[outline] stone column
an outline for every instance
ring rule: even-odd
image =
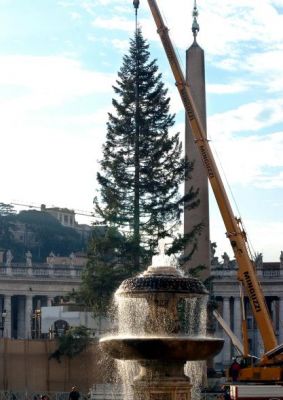
[[[17,333],[16,337],[20,339],[24,339],[25,337],[25,300],[23,296],[18,296],[17,298],[18,302],[17,317]]]
[[[241,301],[240,297],[235,297],[234,300],[234,332],[238,339],[242,342],[242,316],[241,305]]]
[[[277,321],[276,308],[276,300],[272,299],[274,300],[271,300],[271,304],[270,304],[272,320],[274,331],[276,332]]]
[[[283,321],[283,297],[280,297],[279,300],[279,321]],[[283,328],[282,323],[279,323],[279,340],[278,338],[279,344],[283,343]]]
[[[7,266],[6,269],[7,267],[6,273],[8,276],[12,276],[13,275],[11,266]]]
[[[224,332],[224,336],[225,342],[223,348],[223,357],[224,365],[229,365],[231,362],[231,345],[229,336],[225,333]],[[230,298],[228,297],[224,297],[223,300],[223,318],[229,327],[231,326],[230,317]]]
[[[49,265],[48,268],[48,275],[51,277],[55,276],[54,275],[54,265]]]
[[[48,307],[52,306],[52,304],[53,298],[48,296],[47,299],[47,305]]]
[[[11,295],[5,295],[4,298],[4,308],[6,311],[6,316],[4,324],[4,329],[3,334],[4,332],[4,337],[11,338],[12,326],[12,320],[11,315],[12,311],[11,302]]]
[[[25,337],[26,339],[31,338],[31,325],[33,306],[33,296],[29,295],[26,296],[25,309]]]

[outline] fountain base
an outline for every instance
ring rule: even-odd
[[[184,375],[184,365],[183,361],[166,363],[155,360],[145,361],[140,362],[140,374],[135,379],[133,385],[134,400],[191,400],[191,388],[192,386],[188,377]]]

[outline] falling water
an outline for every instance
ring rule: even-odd
[[[139,367],[137,361],[125,360],[115,360],[115,362],[119,377],[119,381],[120,379],[122,383],[123,398],[126,400],[132,400],[133,398],[133,393],[132,384],[139,371]]]
[[[145,298],[138,298],[120,297],[115,294],[114,300],[117,311],[118,327],[118,335],[137,336],[142,336],[145,334],[144,329],[145,324],[148,313],[148,304]],[[133,396],[132,383],[139,371],[139,367],[137,361],[125,360],[115,360],[119,380],[121,380],[125,400],[132,400]]]
[[[134,336],[139,335],[144,335],[145,333],[144,328],[147,316],[148,316],[148,304],[145,298],[138,298],[120,297],[115,294],[115,304],[117,309],[118,327],[118,334],[123,335],[125,334]]]
[[[187,299],[189,312],[189,319],[191,323],[189,335],[202,336],[206,336],[207,324],[207,296],[200,297],[202,298]],[[193,385],[192,390],[192,400],[199,400],[201,397],[201,387],[206,384],[206,361],[188,361],[185,365],[185,373],[190,379]]]

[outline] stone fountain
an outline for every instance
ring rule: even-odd
[[[171,259],[165,255],[153,257],[153,264],[143,274],[123,281],[115,295],[118,300],[119,322],[119,333],[115,336],[104,337],[100,341],[101,348],[112,357],[119,360],[134,360],[138,362],[139,372],[132,384],[134,400],[191,400],[191,389],[192,385],[189,378],[184,374],[184,364],[189,360],[204,360],[218,353],[223,348],[223,339],[209,337],[199,335],[199,325],[205,323],[195,315],[197,309],[207,297],[208,293],[201,281],[192,277],[186,277],[177,269],[171,265]]]

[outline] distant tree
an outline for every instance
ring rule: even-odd
[[[10,209],[0,205],[0,247],[4,250],[10,249],[14,257],[14,261],[23,261],[25,253],[28,249],[32,251],[34,261],[44,261],[51,251],[62,256],[67,256],[72,252],[80,251],[87,245],[82,242],[81,236],[75,229],[63,226],[58,220],[46,212],[34,210],[22,211],[15,215]],[[23,232],[24,239],[20,240],[15,237],[15,232],[19,229]]]
[[[13,205],[4,203],[0,203],[0,247],[4,250],[6,250],[10,248],[13,242],[12,227],[13,229],[13,216],[15,215],[15,211]]]
[[[11,204],[4,203],[0,202],[0,216],[3,217],[10,216],[15,214],[15,210],[13,205]]]
[[[27,230],[33,232],[35,240],[37,244],[33,246],[37,253],[32,255],[35,260],[45,260],[51,251],[62,256],[67,256],[72,252],[81,251],[81,238],[78,232],[72,228],[61,225],[59,221],[51,215],[45,212],[34,210],[20,212],[17,217],[18,221],[26,225]],[[29,244],[28,248],[32,248],[32,244]]]
[[[72,358],[84,351],[87,347],[87,346],[91,344],[91,340],[90,333],[88,328],[82,325],[68,329],[66,333],[62,335],[57,338],[58,348],[54,352],[49,355],[49,360],[53,358],[57,360],[61,364],[61,357],[64,356]]]
[[[140,269],[142,246],[147,247],[149,257],[154,253],[159,239],[172,234],[171,228],[180,222],[180,216],[183,205],[179,201],[179,185],[184,180],[186,163],[181,156],[181,145],[178,133],[168,134],[174,123],[174,115],[169,113],[169,105],[170,101],[158,70],[156,60],[150,60],[149,47],[139,28],[131,41],[129,53],[124,56],[122,66],[118,74],[118,79],[113,89],[117,96],[112,102],[115,113],[109,113],[106,142],[103,148],[103,158],[101,162],[101,171],[97,176],[100,187],[99,194],[95,199],[96,210],[108,225],[115,226],[127,233],[127,239],[132,242],[134,269]]]

